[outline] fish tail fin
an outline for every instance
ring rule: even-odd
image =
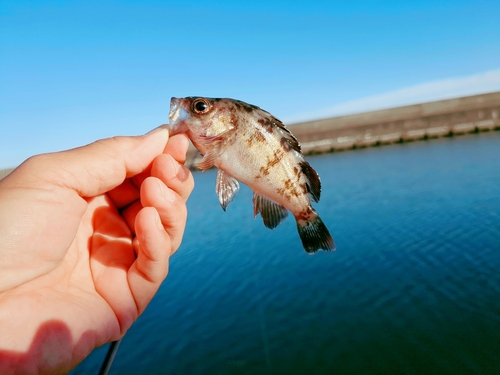
[[[309,253],[314,253],[321,249],[329,251],[330,250],[335,250],[335,243],[327,228],[317,213],[314,210],[312,214],[308,219],[297,218],[297,229],[305,251]]]

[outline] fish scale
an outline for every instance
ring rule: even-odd
[[[319,250],[335,250],[335,245],[333,239],[324,223],[311,205],[311,199],[317,203],[320,197],[321,185],[319,177],[315,170],[304,160],[299,143],[290,131],[277,119],[269,113],[256,106],[237,100],[226,98],[187,97],[185,98],[172,98],[169,117],[171,134],[186,133],[204,158],[197,165],[201,170],[217,167],[216,191],[221,207],[225,210],[235,197],[239,189],[239,181],[253,189],[254,216],[260,214],[266,227],[273,229],[285,219],[290,211],[296,219],[298,232],[306,252],[313,253]]]

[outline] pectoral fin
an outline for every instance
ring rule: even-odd
[[[222,143],[221,141],[213,142],[207,152],[206,152],[201,161],[196,164],[197,168],[201,169],[203,171],[207,170],[213,167],[215,162],[216,158],[220,156],[221,152],[221,147]]]
[[[230,176],[222,170],[219,170],[217,175],[216,182],[216,192],[218,196],[219,202],[223,210],[225,211],[227,207],[235,197],[239,190],[239,182],[234,178]]]
[[[265,226],[271,229],[273,229],[277,226],[287,217],[288,213],[287,209],[281,205],[261,195],[254,193],[253,199],[254,209],[254,217],[260,212],[262,218]]]
[[[208,153],[204,155],[201,161],[196,164],[196,167],[202,170],[203,171],[207,170],[213,167],[214,166],[214,162],[217,155],[215,152],[208,152]]]

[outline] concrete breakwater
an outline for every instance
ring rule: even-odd
[[[304,153],[317,153],[330,152],[388,144],[426,139],[484,131],[500,130],[500,92],[491,93],[406,106],[306,122],[289,125],[290,129],[301,143]]]

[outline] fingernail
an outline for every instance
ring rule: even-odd
[[[168,177],[171,178],[175,178],[180,181],[183,182],[189,177],[190,171],[182,165],[170,155],[166,154],[169,158],[169,161],[170,165],[168,170],[172,173],[168,173]]]

